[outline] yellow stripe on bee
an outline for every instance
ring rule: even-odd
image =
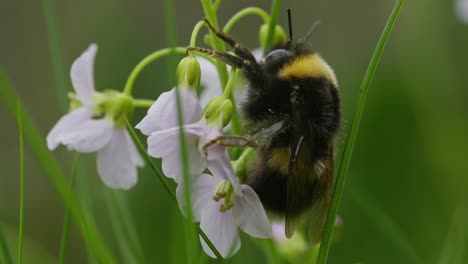
[[[274,148],[270,155],[267,162],[269,166],[276,169],[280,171],[284,174],[287,174],[289,169],[289,165],[290,153],[289,148]]]
[[[300,56],[294,59],[280,70],[278,74],[278,77],[285,80],[293,78],[324,78],[328,80],[337,87],[337,81],[334,73],[331,67],[323,60],[321,56],[316,53]]]
[[[289,148],[274,148],[268,158],[267,165],[277,170],[286,175],[289,175],[290,152]],[[292,167],[292,175],[306,176],[308,174],[304,172],[306,164],[304,164],[302,159],[300,155],[299,155],[294,163]]]

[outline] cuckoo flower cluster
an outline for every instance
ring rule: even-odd
[[[223,257],[229,257],[238,251],[240,247],[239,229],[254,237],[263,238],[271,237],[272,229],[264,209],[257,195],[252,188],[239,182],[232,167],[230,156],[226,147],[212,143],[217,137],[222,136],[222,129],[229,121],[232,110],[232,104],[229,99],[222,97],[214,67],[201,59],[206,66],[200,71],[198,60],[194,57],[183,59],[190,60],[179,65],[183,74],[198,74],[194,79],[203,83],[206,89],[203,93],[206,101],[204,110],[194,90],[193,83],[188,82],[161,94],[148,109],[147,114],[135,127],[148,137],[148,154],[162,160],[162,170],[165,176],[172,179],[178,184],[176,192],[181,211],[185,213],[189,206],[185,198],[180,133],[181,127],[186,142],[189,165],[189,177],[191,189],[191,209],[193,213],[193,221],[199,222],[202,229]],[[47,145],[52,151],[61,144],[67,146],[69,150],[85,153],[97,152],[97,167],[99,176],[108,187],[120,189],[129,189],[137,183],[137,168],[143,167],[143,161],[125,126],[125,119],[130,118],[138,101],[127,94],[112,90],[96,91],[94,81],[94,62],[97,51],[97,44],[92,44],[73,63],[70,74],[75,93],[70,93],[70,112],[61,118],[47,135]],[[211,258],[216,256],[202,239],[202,248]],[[179,95],[183,125],[179,127],[177,101]]]

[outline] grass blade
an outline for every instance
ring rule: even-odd
[[[157,177],[163,186],[163,187],[167,192],[173,200],[173,201],[177,203],[176,195],[167,182],[167,181],[161,170],[156,167],[151,158],[146,151],[145,147],[143,146],[131,124],[126,119],[126,126],[129,133],[136,145],[141,155],[144,157],[146,164],[149,164],[151,169]],[[202,239],[203,239],[213,252],[219,261],[223,262],[223,258],[219,252],[200,227],[196,223],[195,228],[199,234]]]
[[[106,246],[103,241],[95,226],[91,225],[84,212],[79,201],[67,182],[63,172],[58,163],[46,146],[43,137],[29,115],[26,111],[22,103],[20,103],[22,124],[23,125],[24,137],[48,178],[55,188],[59,196],[67,207],[69,207],[72,216],[77,224],[86,244],[91,248],[99,260],[103,263],[115,263],[115,260]],[[9,113],[14,117],[16,112],[17,102],[19,98],[10,84],[4,71],[0,68],[0,100],[6,107]]]
[[[70,209],[67,207],[64,214],[64,220],[62,228],[61,238],[60,242],[59,257],[58,263],[62,263],[61,264],[65,263],[65,255],[67,246],[70,221]],[[72,167],[72,171],[70,181],[70,188],[73,189],[77,172],[77,168],[79,165],[79,155],[77,152],[74,156]]]
[[[111,225],[114,233],[116,237],[119,248],[125,263],[145,263],[141,245],[139,243],[138,236],[134,227],[133,221],[128,211],[128,205],[125,197],[120,197],[120,192],[105,187],[104,194],[109,213]]]
[[[387,41],[403,4],[406,0],[397,0],[379,40],[364,77],[360,89],[360,96],[357,110],[355,114],[350,132],[349,132],[340,166],[338,172],[332,200],[328,214],[327,220],[320,248],[317,264],[325,264],[327,260],[335,220],[347,175],[351,158],[355,143],[366,100],[367,92],[373,77]]]
[[[23,130],[21,109],[21,105],[19,99],[17,101],[17,121],[19,133],[19,141],[20,163],[20,202],[19,223],[19,227],[18,250],[18,254],[17,263],[21,264],[23,259],[23,255],[24,221],[24,153]]]
[[[197,253],[198,243],[195,231],[194,231],[192,223],[193,215],[191,197],[191,190],[190,167],[185,135],[183,125],[184,123],[183,118],[183,108],[180,96],[180,92],[178,87],[175,88],[176,92],[177,116],[179,128],[179,135],[181,155],[183,174],[184,197],[187,205],[186,216],[184,223],[186,241],[187,257],[187,263],[195,263],[198,258]],[[166,19],[168,42],[169,48],[175,48],[177,43],[176,29],[175,24],[175,17],[174,0],[166,0]],[[174,50],[168,59],[168,68],[169,83],[175,83],[175,71],[174,73],[176,59]]]
[[[6,240],[5,236],[1,227],[0,225],[0,252],[2,253],[3,257],[0,255],[0,263],[13,264],[13,261],[10,249],[9,250],[8,244]]]

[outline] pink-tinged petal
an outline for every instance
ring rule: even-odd
[[[220,177],[220,178],[230,182],[232,185],[234,190],[238,196],[242,196],[243,194],[239,183],[236,177],[232,166],[230,160],[229,155],[226,148],[224,152],[218,159],[214,160],[207,160],[207,167],[215,177]]]
[[[112,138],[109,143],[105,147],[98,151],[97,158],[97,164],[98,172],[101,178],[106,185],[112,188],[121,189],[129,189],[135,185],[137,181],[137,165],[128,146],[127,139],[126,130],[117,128],[113,130],[112,135],[107,135]]]
[[[460,21],[461,22],[465,24],[468,24],[468,0],[455,0],[455,13],[457,17]]]
[[[268,238],[272,236],[272,227],[267,217],[266,213],[260,200],[254,190],[250,186],[246,185],[242,185],[241,188],[242,188],[243,196],[242,197],[236,196],[233,202],[232,214],[234,223],[245,232],[250,235],[254,237],[263,238]]]
[[[285,234],[285,226],[284,222],[275,222],[272,224],[273,238],[274,240],[278,242],[284,242],[288,240],[288,239]]]
[[[196,177],[194,181],[191,183],[192,205],[192,210],[194,221],[198,222],[201,220],[201,216],[202,212],[209,204],[214,202],[213,198],[216,193],[218,185],[223,181],[208,174],[203,174],[200,176]],[[180,208],[184,215],[186,215],[186,207],[187,209],[185,198],[185,188],[183,183],[180,183],[177,187],[176,192],[178,203]]]
[[[229,210],[223,213],[219,211],[223,201],[217,203],[213,202],[208,204],[206,208],[202,211],[200,226],[210,240],[223,257],[226,258],[235,254],[240,248],[241,244],[237,227],[233,222],[232,215],[232,210]],[[201,237],[200,240],[204,250],[210,257],[215,258],[214,254]]]
[[[71,78],[73,86],[75,90],[80,101],[84,104],[93,104],[93,93],[95,92],[94,83],[94,64],[95,58],[97,51],[97,45],[93,43],[76,59],[72,65],[70,73]]]
[[[173,89],[160,95],[159,97],[148,110],[147,114],[136,126],[136,128],[141,130],[142,133],[148,136],[157,131],[178,126],[178,124],[176,88]],[[201,118],[202,109],[195,94],[191,90],[184,88],[179,88],[182,110],[184,124],[188,124],[196,122]]]
[[[60,143],[67,146],[71,150],[73,150],[84,153],[94,152],[102,148],[110,141],[114,125],[112,122],[105,119],[97,119],[99,120],[88,118],[90,119],[85,119],[78,123],[74,123],[72,127],[64,128],[56,135],[55,140]]]
[[[130,154],[130,157],[133,163],[134,164],[138,167],[143,167],[144,165],[144,161],[136,147],[135,143],[131,137],[129,133],[126,129],[124,129],[125,137],[126,144]]]
[[[92,114],[92,110],[85,107],[81,107],[67,114],[60,119],[55,125],[49,133],[47,137],[47,145],[50,150],[54,150],[61,143],[60,138],[61,135],[66,134],[72,132],[82,123],[87,120],[91,119]]]
[[[157,158],[162,158],[162,170],[167,177],[173,178],[177,183],[181,182],[183,172],[180,147],[179,134],[179,128],[177,127],[155,132],[148,138],[148,154]],[[200,175],[206,167],[206,163],[204,158],[199,152],[195,145],[197,137],[187,133],[185,133],[186,144],[189,161],[190,175]]]
[[[200,96],[200,104],[202,105],[203,109],[214,96],[218,96],[222,94],[221,82],[216,68],[212,63],[205,59],[201,57],[196,57],[200,65],[201,71],[201,76],[200,83],[204,88]]]

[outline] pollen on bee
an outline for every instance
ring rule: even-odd
[[[320,55],[316,53],[311,54],[302,56],[299,56],[283,67],[278,73],[278,78],[287,80],[293,78],[324,78],[328,80],[337,87],[337,81],[334,73],[331,67],[324,61]]]

